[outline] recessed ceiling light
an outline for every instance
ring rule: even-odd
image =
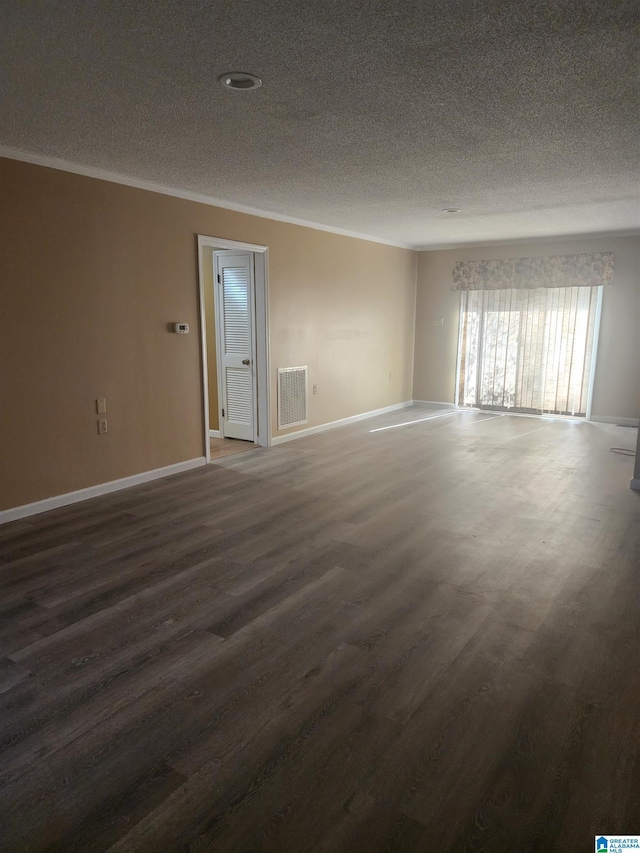
[[[219,77],[219,81],[224,88],[244,91],[261,87],[263,81],[255,75],[243,72],[227,72]]]
[[[441,211],[447,214],[455,214],[461,212],[461,209],[457,208],[445,208]]]

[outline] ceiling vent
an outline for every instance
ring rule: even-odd
[[[277,369],[278,387],[278,429],[300,425],[307,422],[307,366],[300,367],[282,368]]]
[[[227,72],[219,77],[219,81],[224,88],[239,91],[245,91],[255,89],[261,87],[263,82],[262,79],[252,74],[244,72]]]

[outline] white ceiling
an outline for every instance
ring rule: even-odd
[[[596,233],[640,230],[640,155],[637,27],[640,7],[636,0],[354,0],[68,0],[4,0],[0,30],[0,144],[323,225],[419,248]],[[229,69],[252,72],[265,80],[262,88],[247,93],[223,91],[216,78]],[[446,206],[462,208],[456,216],[441,213]]]

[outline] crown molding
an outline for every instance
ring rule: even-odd
[[[568,241],[574,240],[605,239],[640,236],[640,229],[616,231],[529,237],[436,244],[412,244],[389,240],[300,218],[236,203],[231,201],[169,186],[110,171],[24,150],[0,145],[0,158],[15,160],[123,185],[249,215],[370,242],[420,252],[456,250],[470,248],[482,248]]]
[[[420,252],[457,250],[471,248],[486,248],[549,243],[618,238],[640,236],[640,229],[632,229],[628,230],[560,235],[515,238],[444,244],[413,246],[414,250]]]
[[[49,156],[0,145],[0,158],[15,160],[123,185],[199,203],[227,210],[285,223],[370,242],[415,251],[414,246],[368,235],[270,211],[257,208],[202,194],[167,186],[130,176]]]

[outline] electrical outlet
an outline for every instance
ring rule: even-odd
[[[96,401],[96,412],[99,414],[103,414],[107,412],[106,398],[97,398]]]
[[[312,391],[313,395],[316,395],[317,393],[317,386],[315,383],[312,387]]]
[[[106,434],[108,431],[107,418],[98,419],[97,426],[98,424],[98,434]]]
[[[432,325],[437,326],[443,326],[444,324],[444,318],[442,317],[438,317],[440,318],[436,318],[432,321]]]

